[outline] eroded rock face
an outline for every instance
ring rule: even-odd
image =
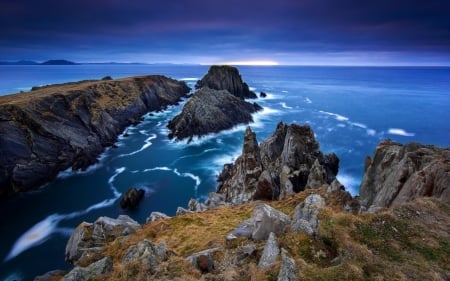
[[[377,146],[373,159],[369,158],[366,159],[366,169],[360,189],[360,199],[362,210],[369,211],[374,211],[383,207],[387,207],[410,201],[418,197],[427,196],[438,198],[444,202],[450,203],[450,148],[439,148],[434,146],[411,143],[404,145],[387,140]]]
[[[319,226],[319,222],[318,215],[320,211],[326,207],[326,204],[324,198],[317,194],[312,194],[306,197],[305,201],[296,206],[291,226],[291,230],[295,232],[304,231],[309,235],[314,236]]]
[[[229,129],[238,124],[247,124],[253,122],[252,113],[262,109],[258,104],[247,102],[240,98],[233,95],[227,90],[215,90],[208,88],[202,88],[191,96],[190,100],[184,106],[181,113],[170,120],[167,126],[170,130],[169,138],[174,138],[178,140],[188,139],[189,142],[195,136],[199,137],[211,133],[216,133],[224,130]]]
[[[59,172],[71,168],[75,170],[84,169],[96,162],[99,154],[103,152],[105,147],[113,145],[118,135],[129,125],[137,122],[141,116],[150,111],[159,110],[170,104],[175,104],[191,90],[184,83],[162,76],[143,76],[113,80],[87,81],[42,87],[30,92],[0,97],[0,196],[33,189],[55,178]]]
[[[309,188],[315,188],[331,184],[336,177],[339,165],[339,158],[334,154],[325,155],[320,151],[318,142],[315,140],[314,133],[308,125],[301,126],[296,124],[288,125],[280,122],[272,135],[258,145],[255,135],[249,126],[245,133],[242,153],[233,164],[226,164],[220,176],[219,181],[218,193],[225,195],[226,201],[236,204],[256,199],[281,199],[285,196]]]
[[[104,257],[104,258],[93,263],[86,267],[81,267],[77,266],[61,279],[63,281],[83,281],[94,280],[104,278],[112,271],[113,267],[113,263],[111,257]]]
[[[110,242],[120,236],[124,236],[135,232],[142,227],[135,221],[126,215],[121,215],[116,219],[105,217],[100,217],[93,223],[82,222],[73,232],[66,246],[65,256],[67,261],[75,265],[85,266],[96,260],[102,258],[101,254],[106,243]]]
[[[243,81],[241,76],[237,68],[230,66],[222,66],[214,65],[210,67],[208,72],[202,79],[198,81],[195,87],[198,89],[205,87],[215,90],[226,90],[233,95],[242,99],[247,98],[258,98],[254,92],[250,91],[248,85]]]
[[[272,231],[269,236],[258,264],[259,269],[260,268],[264,268],[269,267],[275,264],[276,263],[280,253],[280,250],[275,235]]]
[[[167,259],[168,255],[167,254],[167,247],[164,241],[157,245],[147,240],[143,240],[139,242],[139,243],[128,248],[122,260],[122,264],[126,264],[134,262],[137,262],[151,266],[154,266]]]

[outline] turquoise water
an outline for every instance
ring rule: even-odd
[[[127,129],[128,137],[119,137],[116,148],[108,149],[100,158],[100,162],[83,173],[62,172],[55,181],[32,193],[24,194],[2,201],[0,205],[1,216],[0,223],[2,237],[0,247],[0,280],[29,280],[37,275],[53,269],[69,269],[71,265],[64,263],[64,249],[71,232],[81,221],[91,222],[101,215],[116,217],[120,214],[127,214],[142,224],[152,211],[161,211],[173,216],[177,206],[186,206],[190,198],[203,199],[216,188],[216,177],[224,163],[231,162],[240,153],[245,126],[239,126],[231,130],[199,139],[190,144],[173,142],[167,139],[166,122],[181,110],[181,105],[170,107],[165,111],[146,115],[142,124]],[[257,93],[264,90],[269,97],[256,101],[264,107],[263,111],[254,115],[255,122],[251,125],[260,142],[272,133],[279,121],[311,124],[324,152],[335,152],[341,160],[338,177],[351,193],[357,195],[363,172],[363,163],[366,155],[371,155],[380,140],[388,138],[404,143],[414,141],[442,146],[450,146],[450,91],[450,68],[287,67],[239,67],[242,77]],[[0,66],[0,95],[29,90],[32,86],[88,79],[98,79],[108,75],[114,78],[147,74],[161,74],[186,81],[191,87],[208,71],[206,66],[118,65],[78,65],[74,66]],[[131,186],[146,189],[146,194],[138,209],[133,211],[122,211],[116,199]],[[19,239],[33,233],[34,240]]]

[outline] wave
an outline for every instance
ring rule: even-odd
[[[134,155],[144,150],[152,145],[151,139],[152,140],[157,138],[157,135],[155,134],[153,134],[147,138],[144,142],[144,144],[140,149],[126,154],[122,154],[117,157],[120,158]]]
[[[178,158],[173,161],[170,165],[171,166],[173,166],[178,162],[183,159],[195,157],[198,157],[213,151],[219,151],[222,149],[216,148],[210,148],[212,149],[207,149],[199,153],[195,154],[185,155]]]
[[[412,137],[415,136],[415,133],[408,132],[403,129],[395,128],[391,128],[388,130],[388,134],[404,136],[408,137]]]
[[[185,172],[186,173],[181,173],[175,168],[173,171],[175,174],[181,177],[185,177],[193,179],[195,181],[195,185],[194,189],[196,193],[198,190],[199,185],[201,184],[201,180],[200,177],[195,175],[191,173]]]
[[[287,106],[288,105],[284,102],[281,102],[279,103],[283,108],[288,109],[293,109],[293,107]]]
[[[59,233],[65,235],[69,235],[72,233],[72,229],[66,228],[57,228],[58,224],[62,221],[72,219],[86,214],[94,210],[112,206],[121,195],[113,184],[114,181],[117,176],[125,171],[125,166],[120,168],[116,169],[114,175],[109,178],[108,183],[115,197],[107,199],[90,206],[86,209],[83,210],[61,215],[56,213],[48,216],[43,220],[37,223],[19,237],[13,245],[11,250],[4,260],[5,262],[17,256],[23,252],[33,247],[40,245],[48,240],[53,233]]]
[[[371,129],[367,129],[367,131],[366,129],[367,135],[371,136],[375,136],[376,134],[376,130]]]
[[[307,96],[304,100],[304,102],[308,104],[312,104],[312,102]]]
[[[158,171],[158,170],[161,171],[170,171],[172,170],[168,167],[162,166],[164,167],[158,167],[150,168],[143,170],[143,172]]]
[[[196,81],[201,80],[199,78],[191,77],[185,77],[187,78],[182,78],[179,80],[184,81]]]
[[[349,121],[350,125],[358,127],[365,129],[369,128],[367,126],[367,125],[361,123],[355,122],[350,122]]]
[[[74,170],[70,167],[67,169],[58,173],[57,178],[62,179],[66,179],[76,175],[85,175],[90,174],[104,166],[104,160],[107,158],[110,148],[109,146],[97,159],[98,162],[94,164],[89,166],[87,169],[83,170]]]
[[[338,114],[330,112],[320,110],[319,112],[323,114],[335,117],[336,120],[341,121],[348,121],[349,119],[348,117]]]

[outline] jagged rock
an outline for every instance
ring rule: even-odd
[[[327,187],[327,192],[336,192],[345,191],[345,187],[336,179]]]
[[[317,194],[312,194],[306,197],[305,201],[296,206],[291,226],[291,230],[295,232],[303,231],[312,236],[316,234],[317,229],[319,225],[318,214],[326,205],[324,198]]]
[[[68,272],[64,270],[52,270],[42,275],[35,277],[34,281],[51,281],[56,280],[56,278],[66,275]]]
[[[227,235],[227,240],[231,240],[240,237],[244,237],[251,238],[256,241],[266,240],[269,235],[271,231],[278,235],[283,234],[286,230],[291,221],[289,217],[285,214],[277,210],[266,204],[264,204],[254,208],[251,218],[243,222],[233,231]]]
[[[203,273],[208,273],[213,271],[214,267],[214,263],[213,254],[219,251],[221,251],[221,248],[211,248],[213,249],[208,249],[191,255],[186,258],[191,264],[193,267],[198,269]]]
[[[220,194],[215,192],[211,192],[209,195],[207,201],[206,199],[205,204],[209,210],[217,207],[220,206],[228,205],[229,204],[225,202],[225,198],[223,194]]]
[[[171,217],[163,213],[159,212],[152,212],[148,218],[146,219],[146,223],[153,222],[160,220],[170,219]]]
[[[145,192],[145,190],[141,189],[137,189],[133,187],[132,187],[121,197],[120,204],[120,205],[122,209],[135,209],[144,196]]]
[[[193,212],[182,207],[178,207],[176,212],[176,216],[179,216],[180,215],[193,213]]]
[[[416,143],[411,143],[404,145],[387,140],[377,146],[373,159],[367,158],[365,172],[360,189],[360,199],[362,210],[374,211],[378,209],[410,201],[418,197],[425,196],[435,197],[446,203],[450,203],[450,148],[441,148],[429,145],[423,145]]]
[[[280,250],[277,243],[275,234],[272,232],[270,232],[269,236],[258,264],[259,269],[260,268],[264,268],[269,267],[275,264],[279,256],[280,252]]]
[[[167,251],[167,247],[165,242],[161,242],[160,244],[156,245],[151,242],[147,240],[142,240],[136,245],[129,247],[122,260],[123,265],[133,262],[138,262],[142,264],[146,264],[150,266],[154,266],[166,260],[168,256]]]
[[[254,121],[251,114],[262,109],[258,104],[247,102],[231,94],[226,90],[213,90],[209,88],[202,88],[195,92],[184,106],[181,113],[174,117],[167,125],[170,131],[169,138],[175,138],[181,140],[188,138],[188,143],[195,136],[199,137],[211,133],[217,133],[223,130],[230,129],[234,126],[240,124],[247,124]]]
[[[264,92],[260,92],[260,97],[263,98],[267,97],[267,94]]]
[[[61,281],[79,281],[96,280],[106,276],[112,271],[113,267],[113,263],[110,257],[104,257],[104,258],[93,263],[86,267],[81,267],[77,266],[61,279]]]
[[[282,259],[281,266],[278,277],[278,281],[293,281],[297,280],[297,267],[294,259],[290,258],[287,254],[287,252],[283,247],[281,250],[281,255]]]
[[[238,252],[236,257],[238,262],[241,262],[245,260],[246,258],[251,257],[255,257],[256,255],[257,249],[252,245],[244,245],[238,249]]]
[[[324,169],[317,159],[316,158],[313,165],[310,170],[307,181],[306,186],[313,189],[318,188],[322,186],[327,183],[326,174]]]
[[[113,145],[120,133],[127,127],[149,111],[160,110],[168,105],[176,103],[191,90],[184,83],[162,76],[154,75],[111,80],[87,81],[42,87],[28,93],[0,96],[0,177],[0,196],[33,189],[55,178],[59,172],[72,168],[73,170],[84,169],[98,161],[97,157],[104,151],[105,147]]]
[[[278,199],[283,198],[287,195],[304,190],[308,184],[308,177],[310,186],[316,187],[332,183],[336,178],[340,161],[335,154],[326,155],[321,152],[318,144],[314,137],[314,133],[308,125],[301,126],[296,124],[288,125],[280,122],[273,134],[258,146],[256,141],[256,137],[249,127],[246,131],[244,137],[243,151],[233,165],[228,165],[222,173],[217,192],[225,195],[226,201],[235,204],[246,202],[252,199]]]
[[[207,210],[207,208],[205,204],[201,203],[194,199],[190,199],[188,203],[188,207],[189,211],[196,212],[201,212]]]
[[[139,224],[126,215],[120,215],[116,220],[108,217],[100,217],[93,223],[82,222],[74,231],[68,241],[65,252],[66,261],[76,265],[85,265],[89,264],[93,261],[98,260],[102,257],[103,248],[105,244],[114,240],[118,237],[130,234],[135,232],[141,228]]]
[[[216,90],[226,90],[233,95],[242,99],[247,98],[257,98],[256,94],[250,90],[247,84],[243,82],[242,78],[237,68],[230,66],[223,65],[225,66],[212,65],[209,70],[207,74],[200,80],[196,84],[196,89],[199,89],[205,87]]]

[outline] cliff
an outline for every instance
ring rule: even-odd
[[[287,195],[301,191],[307,188],[318,188],[325,184],[330,185],[335,179],[338,172],[339,160],[335,154],[327,155],[320,151],[318,143],[315,139],[313,130],[307,125],[302,126],[295,124],[290,125],[279,123],[273,135],[268,138],[258,145],[255,134],[250,127],[246,128],[242,153],[236,160],[234,164],[226,164],[218,179],[219,183],[218,193],[224,195],[227,202],[240,203],[260,199],[272,200],[282,198]],[[334,185],[340,185],[337,181]]]
[[[237,69],[230,66],[211,66],[207,74],[200,80],[196,83],[197,90],[183,108],[182,112],[169,121],[168,127],[170,131],[169,138],[174,138],[178,140],[188,139],[189,143],[195,135],[199,137],[211,133],[216,133],[226,129],[230,129],[234,126],[240,124],[247,124],[254,121],[251,114],[262,109],[258,104],[246,102],[243,98],[252,97],[256,97],[255,93],[250,92],[247,84],[243,82]]]
[[[360,199],[363,210],[374,211],[380,208],[387,207],[410,201],[416,198],[425,196],[430,197],[435,197],[446,203],[450,203],[450,148],[441,148],[429,145],[423,145],[416,143],[411,143],[404,145],[387,140],[382,142],[377,146],[373,159],[369,157],[366,159],[365,172],[360,189]]]
[[[38,88],[30,92],[0,97],[0,196],[14,192],[26,191],[37,187],[55,178],[59,172],[71,167],[75,170],[84,169],[97,161],[97,157],[107,146],[111,146],[124,128],[139,121],[142,115],[150,111],[159,110],[170,104],[175,104],[190,90],[185,83],[161,76],[142,76],[114,80],[88,81],[49,86]]]
[[[209,69],[207,74],[200,80],[196,84],[196,89],[199,89],[205,87],[215,90],[226,90],[233,95],[242,99],[247,98],[258,98],[254,92],[250,91],[248,85],[243,81],[241,76],[237,68],[230,66],[222,65],[224,66],[213,65]]]

